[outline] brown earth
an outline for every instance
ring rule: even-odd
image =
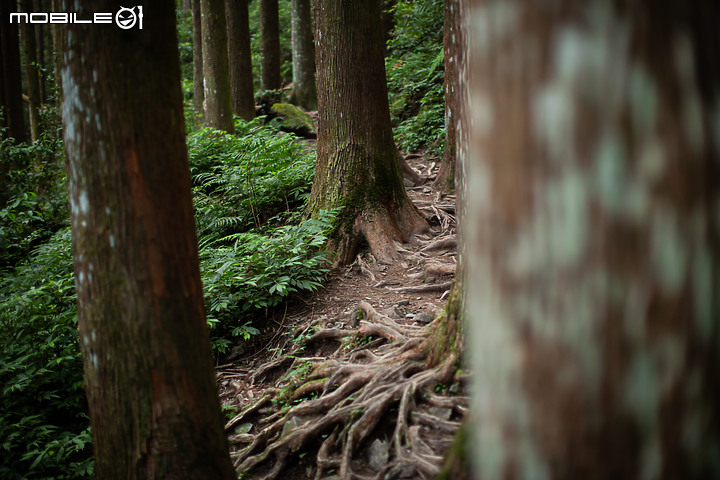
[[[424,344],[434,321],[443,310],[457,262],[456,245],[455,197],[433,190],[428,184],[438,169],[432,160],[417,155],[404,157],[414,170],[428,180],[425,185],[414,186],[407,180],[408,193],[432,227],[434,234],[416,237],[410,244],[398,245],[402,260],[393,264],[378,263],[369,251],[362,252],[352,265],[331,271],[324,287],[310,297],[297,299],[273,315],[268,328],[249,345],[234,348],[233,360],[217,367],[221,400],[228,419],[226,427],[236,468],[248,478],[326,479],[351,478],[432,478],[440,470],[443,458],[466,411],[465,378],[457,376],[459,359],[452,358],[436,368],[426,368]]]

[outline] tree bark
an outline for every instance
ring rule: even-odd
[[[204,88],[203,83],[204,79],[203,74],[203,42],[201,12],[201,0],[193,0],[191,5],[192,13],[193,37],[193,107],[195,115],[195,121],[198,125],[204,123]]]
[[[279,37],[279,23],[278,0],[260,0],[260,8],[259,12],[260,20],[261,52],[261,90],[273,90],[280,89],[282,85],[281,72],[280,42]]]
[[[315,60],[313,30],[310,0],[292,0],[292,18],[291,22],[292,28],[292,53],[293,75],[293,85],[291,102],[308,110],[317,110],[317,95],[315,79]]]
[[[444,21],[443,38],[444,60],[445,136],[445,143],[443,157],[437,176],[434,182],[434,187],[447,192],[453,191],[455,187],[456,141],[457,122],[461,115],[461,109],[464,104],[464,100],[458,83],[459,77],[459,61],[462,55],[462,31],[459,27],[461,4],[461,0],[444,0]]]
[[[382,261],[393,261],[397,255],[394,241],[407,241],[412,234],[426,229],[427,225],[408,197],[404,189],[397,159],[397,151],[392,135],[387,95],[380,23],[380,0],[358,3],[333,0],[316,0],[314,4],[316,24],[316,55],[319,117],[318,127],[317,162],[308,213],[313,216],[323,209],[342,208],[333,245],[338,254],[337,261],[340,265],[352,260],[362,239],[367,241],[375,255]]]
[[[232,111],[227,34],[224,0],[200,0],[201,6],[201,20],[203,67],[204,107],[205,124],[210,127],[230,133],[234,132],[234,123]]]
[[[4,124],[8,129],[8,134],[18,143],[27,142],[27,135],[23,113],[21,67],[20,62],[18,23],[9,23],[10,14],[17,11],[16,2],[3,0],[0,4],[0,16],[3,20],[3,27],[0,31],[0,62],[3,79],[2,106],[4,118]]]
[[[36,41],[36,56],[37,68],[39,75],[39,93],[40,103],[43,104],[48,100],[47,79],[46,71],[47,69],[46,55],[47,35],[50,35],[50,31],[42,24],[35,24],[33,30]],[[32,9],[37,12],[42,10],[44,7],[41,0],[32,0]],[[47,2],[48,7],[51,2]]]
[[[249,24],[248,0],[238,0],[232,2],[226,1],[226,14],[228,34],[228,47],[233,113],[248,121],[255,118],[255,106]]]
[[[175,25],[175,3],[171,0],[158,0],[144,4],[145,29],[122,30],[113,26],[68,25],[66,31],[66,65],[62,72],[64,93],[63,119],[74,249],[74,266],[79,312],[79,332],[94,445],[97,479],[195,478],[237,478],[228,454],[211,355],[209,334],[204,312],[184,129],[183,108]],[[116,11],[118,2],[107,0],[92,3],[98,11]],[[90,13],[81,5],[76,13],[84,18]]]
[[[26,22],[21,24],[23,44],[25,68],[25,73],[29,104],[29,115],[31,138],[31,142],[35,142],[38,138],[40,134],[40,108],[41,102],[39,66],[37,55],[37,45],[35,33],[35,25]],[[32,13],[32,8],[28,8],[26,4],[22,2],[20,4],[20,11],[30,13]]]
[[[53,24],[51,27],[51,33],[53,48],[52,57],[54,77],[54,85],[58,93],[58,99],[60,102],[63,96],[61,74],[63,63],[62,53],[65,49],[63,40],[64,38],[64,26],[61,24]],[[51,0],[50,4],[53,12],[61,12],[61,0]]]
[[[468,322],[474,377],[473,446],[478,478],[546,478],[563,479],[650,478],[720,478],[720,385],[716,379],[720,356],[720,182],[720,146],[716,129],[720,107],[719,10],[717,2],[641,1],[630,4],[608,0],[566,1],[552,3],[472,1],[465,27],[470,31],[469,108],[463,112],[470,129],[469,151],[463,156],[468,188],[465,240],[468,247]]]

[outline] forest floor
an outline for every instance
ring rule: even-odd
[[[434,190],[430,184],[437,170],[434,160],[411,154],[405,160],[427,179],[424,185],[412,186],[406,181],[407,192],[430,224],[434,234],[419,237],[398,247],[403,259],[395,264],[379,264],[368,250],[360,254],[352,265],[331,271],[324,287],[311,296],[296,300],[274,314],[267,327],[251,344],[236,348],[231,360],[217,367],[221,400],[228,419],[226,428],[236,468],[243,478],[274,478],[330,480],[353,479],[433,478],[441,469],[443,459],[468,408],[465,378],[458,378],[457,359],[448,359],[440,365],[428,369],[424,345],[434,321],[443,311],[457,264],[456,247],[455,198]]]

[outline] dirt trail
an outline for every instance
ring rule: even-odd
[[[422,344],[434,319],[441,313],[456,269],[456,247],[455,198],[435,191],[429,185],[407,186],[409,195],[432,226],[434,235],[420,236],[408,244],[398,245],[403,260],[392,265],[377,263],[369,252],[362,253],[352,265],[332,271],[324,288],[311,297],[295,302],[273,319],[273,324],[256,343],[262,347],[242,352],[237,348],[233,362],[217,367],[223,408],[237,413],[226,425],[236,468],[252,478],[330,479],[361,478],[432,478],[440,468],[443,457],[467,408],[464,379],[455,378],[454,358],[433,369],[425,369]],[[406,161],[422,175],[431,177],[437,170],[434,162],[412,155]]]

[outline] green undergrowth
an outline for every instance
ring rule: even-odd
[[[80,479],[93,477],[92,448],[83,386],[82,366],[77,331],[77,308],[73,276],[71,235],[67,219],[67,203],[61,141],[49,138],[31,147],[5,144],[0,159],[12,163],[9,175],[2,179],[6,186],[0,209],[0,345],[0,479]],[[334,217],[329,212],[314,220],[301,221],[313,175],[314,155],[301,148],[292,137],[260,124],[238,122],[236,136],[203,129],[188,135],[188,142],[206,307],[216,357],[220,358],[227,349],[250,338],[262,328],[267,314],[291,296],[315,290],[321,285],[330,257],[323,249]]]
[[[444,74],[442,37],[443,33],[443,0],[414,1],[410,0],[399,0],[393,9],[396,24],[388,44],[388,55],[386,59],[386,69],[388,84],[390,108],[396,140],[404,150],[412,153],[425,148],[432,155],[441,155],[444,143],[444,99],[443,86]]]
[[[72,266],[70,230],[63,229],[52,236],[50,240],[34,250],[30,258],[0,278],[0,380],[0,455],[3,459],[0,465],[0,479],[28,478],[54,478],[59,479],[92,478],[91,446],[83,384],[82,367],[77,330],[76,300]]]

